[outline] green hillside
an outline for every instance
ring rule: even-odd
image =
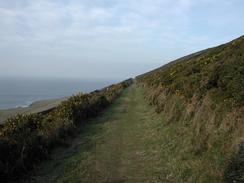
[[[187,171],[188,178],[182,182],[192,182],[193,172],[198,170],[205,177],[199,176],[196,182],[219,182],[223,177],[230,182],[243,182],[244,178],[243,154],[244,154],[242,146],[244,134],[244,50],[244,37],[241,37],[226,44],[184,57],[158,69],[137,77],[137,82],[140,87],[144,88],[146,97],[151,104],[156,107],[157,112],[162,113],[167,119],[167,124],[171,126],[172,134],[169,132],[169,138],[178,134],[178,137],[174,141],[184,147],[177,149],[178,168],[183,172]],[[179,177],[178,181],[183,181]]]
[[[142,81],[151,87],[159,87],[159,86],[167,92],[174,93],[187,99],[191,99],[194,95],[201,98],[209,92],[214,100],[219,99],[220,101],[224,100],[229,103],[235,105],[242,105],[244,101],[244,36],[229,43],[191,55],[182,58],[178,60],[146,74],[137,77]]]

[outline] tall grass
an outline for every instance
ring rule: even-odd
[[[187,132],[185,139],[188,139],[187,150],[193,152],[193,156],[196,160],[201,162],[202,165],[193,169],[201,171],[201,166],[209,171],[208,175],[212,183],[227,177],[227,182],[244,182],[243,178],[244,174],[243,169],[243,148],[240,144],[243,142],[244,118],[244,37],[240,38],[226,44],[213,48],[204,51],[182,59],[178,62],[174,62],[165,66],[140,76],[136,78],[137,83],[145,89],[146,97],[150,103],[156,107],[157,112],[162,112],[167,120],[168,124],[176,128],[180,126],[184,127]],[[178,130],[173,133],[182,133]],[[205,182],[202,180],[198,179],[198,182]],[[242,149],[237,154],[238,148]],[[218,180],[213,180],[215,175]]]

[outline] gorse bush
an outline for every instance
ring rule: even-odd
[[[244,104],[244,37],[241,38],[215,48],[209,49],[201,53],[185,59],[180,62],[176,62],[168,67],[163,67],[147,74],[139,76],[137,80],[142,82],[148,86],[156,88],[160,86],[163,89],[169,93],[176,93],[186,99],[190,99],[193,95],[197,95],[200,98],[206,95],[208,92],[212,94],[214,100],[218,99],[218,101],[227,101],[234,105],[240,105]]]
[[[36,163],[43,159],[46,154],[46,149],[42,145],[40,131],[38,131],[42,128],[41,123],[42,119],[41,115],[37,114],[32,114],[28,115],[18,115],[7,120],[5,127],[1,129],[0,134],[0,155],[1,161],[0,165],[1,177],[3,180],[7,174],[13,174],[16,176],[18,176],[32,167]]]
[[[17,115],[7,120],[3,128],[0,129],[0,180],[4,181],[13,180],[26,173],[37,165],[39,162],[48,157],[51,149],[61,141],[72,134],[77,126],[81,126],[85,124],[86,119],[95,116],[116,99],[120,95],[122,91],[132,83],[131,79],[105,88],[99,91],[93,92],[89,94],[84,94],[80,93],[71,97],[65,101],[62,102],[57,108],[46,114],[39,114]]]
[[[155,106],[157,112],[162,112],[166,122],[166,127],[171,124],[170,129],[176,130],[168,136],[170,137],[176,134],[182,134],[181,130],[185,130],[183,139],[180,138],[174,141],[180,145],[185,144],[185,152],[176,154],[185,161],[179,161],[179,164],[187,162],[192,170],[201,172],[201,176],[206,172],[209,177],[208,181],[203,178],[193,182],[219,182],[226,177],[228,182],[243,182],[244,169],[243,156],[243,146],[244,96],[244,37],[239,38],[223,45],[196,53],[182,58],[145,74],[136,77],[137,84],[144,89],[146,98],[148,99],[149,103]],[[239,152],[235,154],[237,148],[241,143]],[[186,156],[192,157],[188,161],[184,160]],[[197,173],[191,176],[197,176]]]

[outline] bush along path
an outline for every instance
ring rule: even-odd
[[[105,110],[97,117],[86,120],[86,125],[79,129],[75,138],[66,143],[66,147],[55,148],[48,161],[43,161],[30,178],[24,181],[34,183],[99,183],[161,183],[224,183],[222,172],[225,160],[219,150],[217,145],[213,151],[206,152],[205,154],[197,153],[192,149],[191,129],[189,129],[177,121],[169,123],[166,114],[155,112],[155,108],[149,106],[147,102],[144,98],[145,94],[145,90],[133,84],[132,86],[124,90],[120,96]],[[233,169],[239,169],[235,165]],[[240,154],[239,159],[243,157]]]
[[[61,148],[56,150],[52,155],[52,160],[46,162],[42,164],[30,182],[61,182],[108,183],[116,183],[129,182],[133,183],[154,182],[164,182],[172,176],[164,168],[161,156],[163,151],[161,147],[162,143],[161,136],[161,132],[163,127],[162,118],[154,112],[154,109],[147,105],[140,89],[134,85],[126,90],[122,94],[108,109],[104,111],[103,115],[95,119],[91,119],[86,127],[82,129],[79,136],[73,141],[69,148]]]
[[[31,171],[41,162],[49,157],[51,150],[60,145],[60,144],[64,144],[67,139],[75,135],[79,128],[83,128],[89,119],[96,116],[114,101],[123,91],[127,87],[133,82],[130,79],[117,84],[109,86],[101,90],[98,90],[88,94],[84,94],[80,93],[69,98],[54,109],[48,113],[40,114],[17,115],[7,120],[3,127],[0,130],[0,182],[15,181],[24,176],[28,176]]]
[[[157,113],[154,107],[150,106],[145,98],[145,90],[134,84],[125,90],[120,97],[97,118],[90,119],[85,127],[81,129],[78,136],[75,140],[71,141],[69,147],[57,149],[52,155],[51,160],[42,164],[33,177],[29,181],[33,183],[49,182],[52,183],[133,183],[215,183],[221,183],[225,182],[222,172],[225,160],[223,155],[218,151],[218,145],[211,151],[198,154],[193,150],[191,134],[193,129],[189,129],[176,120],[170,123],[168,121],[167,114],[163,113]],[[231,168],[243,172],[239,163],[237,168],[235,163]],[[244,156],[240,154],[236,160],[238,161]]]

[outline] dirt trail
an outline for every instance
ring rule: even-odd
[[[163,182],[165,176],[162,162],[160,156],[161,152],[160,131],[162,128],[162,119],[154,111],[151,107],[147,105],[143,97],[142,91],[135,86],[126,89],[119,99],[101,115],[95,119],[90,120],[88,124],[82,131],[78,137],[72,141],[72,145],[67,148],[63,148],[56,150],[53,154],[53,160],[43,163],[37,172],[35,177],[33,178],[33,182],[60,182],[102,183],[144,183]]]

